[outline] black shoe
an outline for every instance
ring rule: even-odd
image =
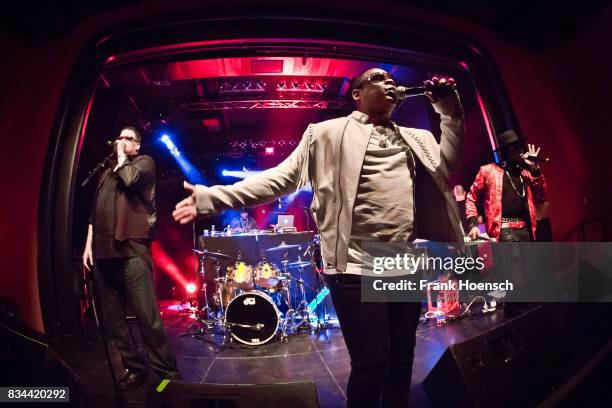
[[[126,373],[124,376],[119,382],[119,388],[124,389],[129,388],[135,385],[140,384],[146,381],[148,376],[146,372],[137,372],[135,373],[125,369]]]

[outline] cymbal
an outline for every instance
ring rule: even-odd
[[[219,252],[214,252],[206,250],[204,250],[192,249],[193,252],[200,256],[204,256],[214,258],[220,258],[234,260],[236,259],[236,257]]]
[[[307,261],[295,261],[297,262],[292,262],[287,264],[287,268],[299,268],[309,266],[311,265],[311,262]]]
[[[302,245],[290,244],[284,244],[284,242],[279,245],[275,247],[271,247],[271,248],[265,250],[265,252],[288,251],[287,250],[300,248],[301,246]]]

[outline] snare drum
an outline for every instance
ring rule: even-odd
[[[252,345],[258,345],[263,344],[271,340],[278,330],[280,319],[279,317],[280,313],[272,300],[264,293],[257,291],[253,291],[236,296],[229,304],[225,312],[226,323],[231,331],[232,337],[243,344]]]
[[[256,285],[262,288],[273,288],[278,286],[280,282],[281,278],[280,271],[276,265],[268,261],[262,261],[257,264],[255,271],[255,281]]]
[[[226,283],[229,287],[243,289],[248,290],[253,288],[253,267],[241,261],[238,261],[228,267],[226,277],[227,278]]]

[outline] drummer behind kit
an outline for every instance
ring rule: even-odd
[[[291,333],[311,330],[314,317],[306,299],[305,290],[306,284],[303,278],[304,268],[313,266],[310,261],[302,261],[298,254],[296,261],[290,262],[290,258],[303,251],[302,245],[283,243],[265,250],[262,259],[254,268],[240,259],[240,253],[236,257],[220,252],[193,250],[199,256],[198,282],[200,289],[196,317],[200,327],[198,333],[220,332],[225,335],[225,342],[233,340],[249,345],[260,345],[269,341],[279,334],[282,341]],[[206,277],[205,261],[212,261],[215,277],[211,280]],[[276,255],[282,255],[282,268],[271,262],[266,257]],[[210,303],[207,294],[207,280],[214,283],[214,294]],[[283,222],[293,228],[293,216],[279,216],[279,223]],[[316,239],[307,244],[306,253],[313,253],[319,241]],[[293,290],[290,282],[296,282]]]

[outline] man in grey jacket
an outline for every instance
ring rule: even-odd
[[[351,368],[347,396],[349,406],[377,406],[381,397],[385,403],[394,406],[406,406],[410,387],[416,328],[420,312],[420,303],[361,302],[362,260],[365,254],[362,243],[368,241],[390,242],[409,241],[420,238],[446,242],[463,241],[463,232],[456,203],[448,184],[448,172],[457,166],[462,151],[464,132],[463,112],[451,78],[434,78],[425,82],[426,94],[441,117],[442,138],[439,144],[428,130],[400,127],[391,121],[391,114],[397,105],[396,84],[392,76],[380,68],[372,68],[351,81],[351,94],[357,108],[351,115],[309,125],[297,147],[280,165],[232,185],[207,187],[184,184],[191,196],[177,204],[173,217],[180,223],[189,223],[199,215],[208,215],[223,209],[255,205],[271,201],[311,183],[313,191],[312,212],[321,237],[321,248],[326,278],[351,359]]]

